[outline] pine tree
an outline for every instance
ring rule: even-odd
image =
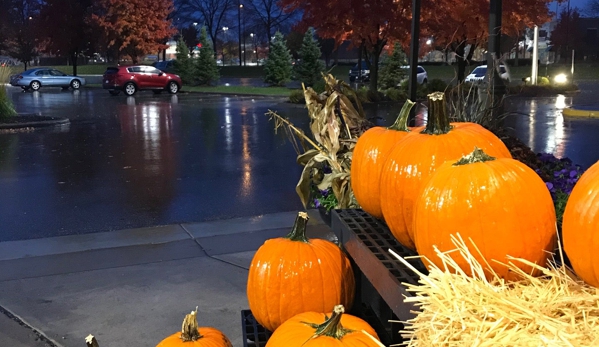
[[[397,88],[406,75],[406,70],[400,67],[407,65],[407,61],[406,56],[401,47],[397,42],[394,46],[392,54],[386,58],[383,64],[379,80],[381,88],[386,89],[393,88]]]
[[[181,78],[184,84],[194,84],[195,67],[193,62],[189,54],[189,50],[185,42],[181,36],[177,42],[176,51],[176,57],[177,59],[173,62],[175,71]]]
[[[286,45],[285,39],[281,33],[278,30],[275,34],[270,46],[270,53],[264,67],[265,76],[264,81],[272,85],[284,86],[288,82],[291,80],[292,72],[292,58],[289,50]]]
[[[309,28],[307,32],[305,33],[301,47],[299,51],[299,63],[295,65],[294,71],[295,73],[295,78],[307,86],[312,86],[321,79],[321,73],[324,69],[324,65],[319,59],[321,55],[321,51],[318,42],[315,38],[315,32],[313,28]]]
[[[202,27],[199,40],[201,47],[198,48],[200,52],[196,64],[196,77],[200,85],[209,85],[217,81],[220,77],[213,49],[207,33],[206,27]]]

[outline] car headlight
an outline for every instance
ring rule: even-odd
[[[567,78],[566,74],[562,73],[560,73],[554,77],[554,82],[557,84],[563,84],[567,83]]]

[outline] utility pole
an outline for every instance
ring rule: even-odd
[[[242,52],[241,27],[241,11],[243,7],[243,4],[241,4],[241,0],[238,0],[238,45],[239,53],[238,51],[239,59],[239,66],[242,66]]]
[[[420,20],[421,0],[412,0],[412,11],[411,34],[409,61],[410,73],[408,83],[409,81],[408,97],[411,101],[416,102],[417,92],[417,77],[418,55],[419,49],[420,27]],[[415,124],[415,108],[413,107],[410,116],[412,126]]]

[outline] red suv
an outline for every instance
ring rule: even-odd
[[[134,95],[139,90],[151,90],[157,94],[165,90],[172,94],[176,94],[180,89],[182,84],[181,79],[178,75],[167,73],[151,66],[139,65],[134,66],[130,66],[108,67],[103,76],[103,88],[109,90],[110,95],[118,95],[121,90],[128,96]]]

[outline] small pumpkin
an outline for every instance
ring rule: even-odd
[[[382,346],[379,341],[378,336],[372,327],[367,323],[361,319],[352,315],[344,314],[344,307],[341,305],[336,305],[332,313],[326,314],[314,312],[307,312],[299,314],[289,319],[278,328],[268,340],[266,347],[325,347],[329,346],[334,347],[352,346],[369,347],[378,347]]]
[[[562,225],[562,233],[564,250],[576,274],[587,283],[595,287],[599,287],[599,248],[598,244],[599,236],[599,161],[584,172],[574,187],[568,199],[563,216]]]
[[[508,271],[508,256],[525,259],[544,267],[549,253],[555,249],[556,233],[555,225],[556,221],[555,210],[551,196],[543,180],[531,169],[519,161],[509,158],[493,158],[480,149],[475,149],[472,153],[457,161],[449,161],[440,166],[424,186],[414,206],[414,220],[413,225],[416,249],[423,256],[440,268],[444,267],[441,260],[436,254],[434,247],[445,253],[456,248],[450,236],[459,233],[469,248],[474,245],[471,252],[480,264],[487,264],[502,278],[509,280],[518,279],[517,275]],[[456,254],[453,258],[467,274],[471,271],[470,264],[462,257]],[[526,272],[531,274],[532,268],[515,260],[514,264]],[[486,275],[491,279],[489,271]]]
[[[182,326],[182,331],[174,334],[166,338],[159,343],[156,347],[232,347],[230,340],[220,331],[211,327],[198,327],[197,316],[197,307],[196,310],[185,316]]]
[[[487,154],[500,158],[511,158],[510,152],[502,141],[495,135],[478,124],[466,122],[449,123],[446,104],[443,92],[436,92],[428,95],[428,117],[427,124],[424,130],[406,137],[393,148],[387,159],[383,168],[380,182],[381,186],[381,207],[385,221],[392,233],[399,242],[408,248],[415,249],[413,232],[412,228],[414,203],[423,185],[439,166],[448,160],[456,160],[469,153],[476,147],[483,149]]]
[[[408,129],[407,122],[411,110],[415,103],[410,100],[407,100],[400,112],[394,124],[388,127],[372,127],[361,135],[358,140],[352,154],[351,177],[351,183],[354,195],[361,208],[376,218],[383,218],[380,199],[380,179],[383,166],[390,152],[397,143],[413,131],[417,131],[422,129],[416,128]]]
[[[275,331],[283,322],[297,314],[310,311],[325,312],[339,302],[348,307],[353,303],[355,281],[350,262],[341,249],[334,243],[321,239],[308,239],[305,234],[308,217],[307,212],[299,212],[292,230],[287,236],[268,240],[258,249],[253,258],[249,270],[247,292],[249,307],[257,322],[270,331]]]

